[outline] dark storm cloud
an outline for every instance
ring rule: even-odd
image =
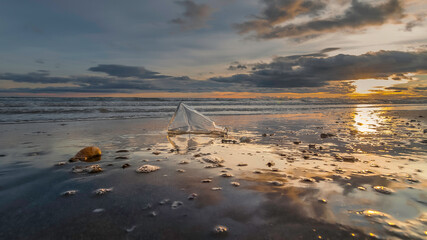
[[[401,19],[405,17],[403,8],[400,0],[389,0],[381,4],[373,5],[356,0],[352,0],[350,6],[343,14],[324,19],[315,18],[306,22],[298,24],[288,22],[302,15],[313,14],[317,14],[326,7],[325,1],[276,0],[262,0],[267,5],[259,18],[235,25],[239,33],[243,34],[251,32],[255,32],[256,37],[260,39],[289,38],[299,38],[312,37],[331,32],[343,30],[356,30],[371,26],[380,25],[387,23],[398,23]]]
[[[185,9],[184,13],[179,17],[172,20],[171,19],[171,23],[178,24],[183,31],[189,30],[193,30],[202,28],[206,26],[206,22],[212,14],[213,10],[211,7],[205,4],[198,4],[190,0],[185,0],[183,1],[175,1],[175,3],[181,6]]]
[[[357,56],[341,54],[330,57],[320,57],[316,54],[302,55],[298,55],[274,58],[272,62],[254,64],[251,72],[247,74],[238,74],[228,77],[216,77],[210,79],[214,81],[232,83],[238,83],[247,86],[274,88],[320,87],[328,85],[332,81],[339,81],[365,79],[385,79],[391,76],[404,76],[404,74],[414,72],[427,72],[427,51],[417,52],[380,51],[378,52],[371,52]]]
[[[115,77],[135,77],[143,79],[168,78],[171,76],[161,75],[160,73],[148,70],[143,67],[129,66],[120,65],[108,64],[101,64],[97,66],[89,68],[88,70],[90,71],[97,72],[102,72]]]

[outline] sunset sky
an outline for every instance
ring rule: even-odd
[[[423,0],[198,0],[177,1],[161,0],[157,1],[125,0],[77,0],[69,1],[47,0],[4,0],[0,9],[0,96],[122,96],[155,97],[365,97],[391,98],[427,97],[427,2]]]

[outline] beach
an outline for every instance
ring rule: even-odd
[[[206,114],[219,125],[230,129],[226,137],[188,134],[168,137],[166,129],[174,107],[172,103],[157,115],[126,117],[119,115],[106,119],[82,119],[83,113],[78,113],[79,117],[48,120],[53,118],[34,114],[26,121],[15,121],[23,115],[11,111],[0,125],[0,239],[9,239],[425,239],[427,235],[427,108],[422,104],[374,104],[326,105],[315,108],[304,105],[276,106],[273,101],[267,102],[271,109],[263,111],[265,104],[242,111],[241,103],[235,103],[233,109],[224,114],[226,107],[211,111]],[[79,150],[88,146],[98,146],[102,152],[101,160],[94,162],[68,162]],[[143,164],[160,167],[155,172],[142,173],[137,171]],[[103,170],[95,173],[76,170],[96,164]],[[203,109],[203,104],[199,104],[196,109]]]

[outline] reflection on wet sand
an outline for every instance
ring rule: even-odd
[[[427,203],[426,151],[423,131],[427,125],[425,112],[394,112],[390,109],[360,105],[353,109],[341,109],[334,112],[247,116],[214,116],[215,120],[233,128],[227,139],[203,135],[168,135],[164,129],[168,121],[150,120],[130,120],[126,122],[85,123],[78,127],[66,125],[50,136],[28,135],[25,128],[13,136],[21,142],[30,141],[40,143],[33,151],[46,153],[32,156],[25,155],[26,151],[13,146],[4,154],[0,176],[0,239],[26,239],[30,237],[44,239],[75,238],[77,232],[84,239],[219,239],[293,239],[361,239],[378,238],[425,239]],[[87,144],[99,146],[102,151],[102,159],[97,162],[103,171],[92,174],[72,172],[76,165],[84,167],[94,164],[81,162],[63,163]],[[159,166],[158,170],[141,174],[135,171],[143,165]],[[115,189],[103,195],[93,194],[97,189]],[[137,133],[132,132],[142,126],[157,126]],[[217,226],[224,226],[224,235],[218,235]],[[100,133],[96,141],[87,140],[95,133]],[[75,191],[73,195],[61,196],[65,191]],[[46,124],[46,133],[52,127]]]

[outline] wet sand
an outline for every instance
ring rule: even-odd
[[[221,138],[198,135],[182,135],[168,138],[165,130],[168,120],[163,118],[54,123],[6,124],[0,126],[0,239],[269,239],[425,239],[427,228],[427,143],[422,142],[427,138],[427,113],[426,109],[406,110],[387,109],[374,107],[337,109],[332,112],[271,115],[212,116],[218,124],[232,128],[226,140],[236,140],[236,144],[223,142]],[[81,148],[92,145],[100,147],[103,153],[100,162],[68,162]],[[88,166],[98,164],[104,171],[98,173],[72,172],[78,166]],[[137,168],[147,164],[160,167],[156,172],[138,173]],[[226,232],[214,232],[217,225],[226,227]],[[249,138],[250,143],[240,143],[241,136]],[[100,188],[110,189],[103,194],[95,193]],[[224,161],[214,164],[215,159]],[[173,146],[179,147],[179,153]]]

